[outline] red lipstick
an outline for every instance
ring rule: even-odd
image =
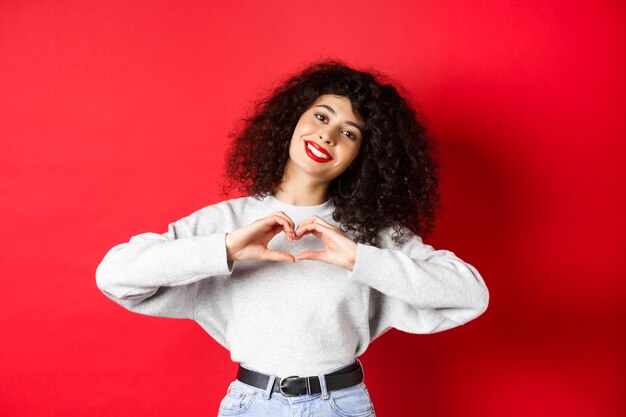
[[[323,163],[332,161],[332,156],[324,149],[316,143],[311,141],[304,140],[304,146],[306,152],[309,157],[317,162]],[[321,153],[327,156],[329,159],[325,159],[314,154],[311,150],[308,145],[314,148]]]

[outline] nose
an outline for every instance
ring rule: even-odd
[[[318,133],[319,138],[323,141],[328,144],[334,144],[334,140],[330,138],[332,137],[325,132],[322,133]]]

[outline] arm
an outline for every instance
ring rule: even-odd
[[[400,249],[391,248],[391,239],[387,236],[383,241],[382,248],[358,243],[354,269],[348,272],[348,278],[369,286],[376,290],[371,299],[378,307],[372,333],[372,340],[393,327],[409,333],[433,333],[449,329],[463,324],[479,316],[486,310],[489,299],[489,293],[482,277],[474,267],[458,258],[453,252],[445,250],[434,250],[432,246],[424,244],[421,238],[405,229],[411,236]]]
[[[227,260],[225,241],[225,233],[215,233],[215,225],[219,224],[221,213],[215,206],[209,206],[175,222],[169,224],[167,233],[161,234],[148,232],[131,237],[128,242],[119,244],[108,251],[96,270],[96,285],[109,298],[129,310],[148,315],[183,318],[193,318],[193,305],[197,283],[201,279],[232,272],[233,262]]]

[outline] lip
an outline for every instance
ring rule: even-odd
[[[306,140],[304,140],[304,144],[305,150],[308,156],[312,158],[314,160],[318,162],[324,163],[325,162],[329,162],[333,160],[332,156],[324,149],[314,142]],[[307,145],[309,144],[317,150],[322,153],[329,157],[329,159],[326,159],[320,158],[313,154],[309,149]]]

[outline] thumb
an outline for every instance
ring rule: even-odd
[[[322,260],[324,257],[324,253],[320,251],[306,251],[296,255],[295,260],[298,261],[307,259],[312,260]]]
[[[271,250],[267,249],[269,250],[264,251],[260,259],[265,260],[278,261],[282,261],[295,262],[295,258],[291,254],[284,252]]]

